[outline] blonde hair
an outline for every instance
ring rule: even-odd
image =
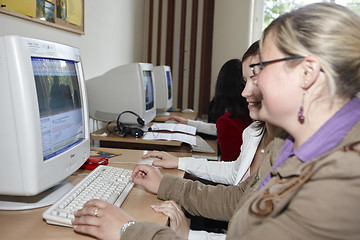
[[[350,10],[345,7],[331,3],[314,3],[306,6],[280,16],[269,25],[264,31],[262,37],[260,46],[262,46],[265,38],[271,33],[276,46],[284,53],[290,56],[298,55],[303,56],[313,55],[317,57],[321,64],[321,69],[326,75],[329,82],[329,89],[332,96],[337,95],[341,97],[354,97],[360,90],[360,17]]]

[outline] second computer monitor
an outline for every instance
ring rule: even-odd
[[[163,66],[155,66],[154,69],[154,74],[156,93],[156,109],[157,107],[156,115],[159,116],[169,115],[170,114],[166,111],[172,107],[173,103],[172,88],[172,76],[170,67],[165,65],[161,65]]]
[[[104,121],[108,122],[117,120],[118,115],[126,111],[130,111],[134,113],[144,120],[145,124],[147,124],[153,120],[156,115],[156,111],[155,94],[153,74],[153,65],[148,63],[132,63],[130,64],[122,65],[112,69],[104,74],[86,81],[87,93],[88,93],[89,113],[90,117],[96,120]],[[123,114],[120,120],[122,123],[129,124],[138,124],[137,117],[133,114]]]

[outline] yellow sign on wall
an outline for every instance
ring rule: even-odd
[[[67,22],[80,26],[82,25],[82,1],[80,0],[68,0],[66,1],[67,19],[66,17]]]
[[[2,8],[15,12],[23,14],[28,16],[35,17],[36,17],[36,0],[15,0],[17,1],[11,0],[0,0],[0,4]]]
[[[80,34],[84,34],[84,0],[0,0],[0,14],[5,14],[17,17],[39,23],[43,23],[49,26],[60,28],[60,29],[78,33]]]

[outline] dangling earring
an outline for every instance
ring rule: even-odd
[[[302,101],[298,114],[298,122],[299,120],[300,124],[303,124],[305,120],[305,118],[303,114],[304,109],[303,104],[304,106],[304,98],[306,91],[304,88],[302,99]]]

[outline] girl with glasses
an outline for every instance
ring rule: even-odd
[[[360,192],[360,99],[356,96],[360,89],[360,17],[347,8],[331,3],[317,3],[303,7],[281,16],[270,24],[264,31],[260,44],[260,62],[267,62],[292,56],[304,56],[300,58],[268,64],[258,73],[255,81],[262,95],[261,107],[259,117],[287,131],[290,135],[286,140],[275,138],[272,143],[271,157],[277,156],[272,170],[256,190],[244,197],[237,186],[207,186],[168,175],[162,176],[158,174],[157,170],[149,166],[137,166],[133,171],[134,182],[142,185],[150,191],[156,193],[159,199],[172,199],[190,212],[212,218],[223,220],[231,220],[226,235],[228,239],[358,239],[360,235],[360,210],[358,203]],[[92,233],[95,237],[104,238],[109,235],[115,239],[120,237],[119,228],[128,221],[134,220],[119,208],[112,215],[117,216],[117,224],[103,224],[86,215],[100,207],[100,212],[112,207],[101,201],[92,201],[76,214],[75,231]],[[138,222],[125,229],[121,239],[180,239],[171,229],[154,224]],[[224,203],[218,207],[218,201]]]

